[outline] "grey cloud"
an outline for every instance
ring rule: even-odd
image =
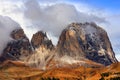
[[[25,4],[26,11],[25,9],[24,14],[24,15],[30,22],[31,20],[31,24],[36,28],[40,30],[42,30],[46,32],[50,33],[55,36],[57,37],[59,36],[61,32],[66,26],[67,25],[73,22],[87,22],[85,21],[90,22],[104,22],[105,20],[104,18],[100,18],[96,16],[85,13],[80,12],[76,10],[75,6],[68,4],[62,3],[56,4],[49,6],[44,7],[46,8],[41,8],[41,5],[38,4],[37,0],[28,0]]]

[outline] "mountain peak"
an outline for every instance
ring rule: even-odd
[[[11,38],[16,39],[14,40],[18,40],[26,37],[25,33],[24,33],[23,29],[16,29],[12,31],[11,34]]]
[[[117,61],[110,42],[106,31],[98,26],[94,23],[73,23],[69,25],[68,26],[67,28],[63,30],[62,34],[60,36],[57,47],[58,51],[58,56],[62,57],[62,56],[66,55],[74,58],[75,59],[82,57],[86,58],[93,61],[106,65],[110,65],[112,63],[117,62]]]
[[[49,40],[46,34],[47,33],[45,33],[42,31],[38,31],[37,33],[33,34],[33,36],[31,40],[31,43],[34,49],[39,47],[42,46],[43,46],[48,49],[48,48],[51,49],[53,48],[53,45],[51,40]]]

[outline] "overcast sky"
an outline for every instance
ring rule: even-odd
[[[112,44],[114,50],[116,54],[117,59],[119,59],[120,61],[120,28],[119,24],[120,18],[120,0],[0,0],[0,15],[4,16],[8,16],[20,24],[20,25],[25,31],[25,32],[29,38],[31,38],[33,33],[34,33],[39,30],[42,30],[48,33],[49,36],[52,40],[54,44],[56,44],[58,39],[58,37],[63,29],[64,29],[66,25],[70,24],[72,22],[89,22],[93,21],[95,22],[106,30],[108,34]],[[0,26],[1,30],[3,29]]]

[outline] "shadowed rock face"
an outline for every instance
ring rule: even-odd
[[[18,30],[14,30],[10,33],[12,34],[10,35],[13,40],[8,43],[1,56],[2,56],[3,61],[4,60],[8,59],[13,60],[22,60],[26,57],[30,55],[32,53],[32,49],[30,43],[28,39],[24,33],[23,29],[16,29]]]
[[[65,29],[63,31],[59,39],[57,47],[58,55],[60,57],[64,56],[65,55],[72,57],[76,59],[80,59],[78,58],[83,57],[89,59],[98,63],[100,63],[106,65],[110,65],[112,63],[117,62],[117,61],[110,42],[108,37],[106,31],[96,25],[97,24],[91,23],[86,23],[82,24],[74,23],[72,24],[71,24]]]

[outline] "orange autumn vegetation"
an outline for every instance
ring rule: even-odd
[[[74,68],[65,68],[67,67],[61,68],[55,68],[48,70],[44,71],[26,66],[24,63],[16,61],[6,61],[4,64],[0,65],[0,80],[56,80],[54,79],[59,80],[99,80],[103,77],[101,75],[105,76],[104,77],[104,79],[109,79],[115,77],[119,77],[120,75],[120,63],[115,63],[111,65],[106,67],[96,68],[87,68],[80,66],[82,67]],[[106,74],[110,74],[108,76],[104,75]]]

